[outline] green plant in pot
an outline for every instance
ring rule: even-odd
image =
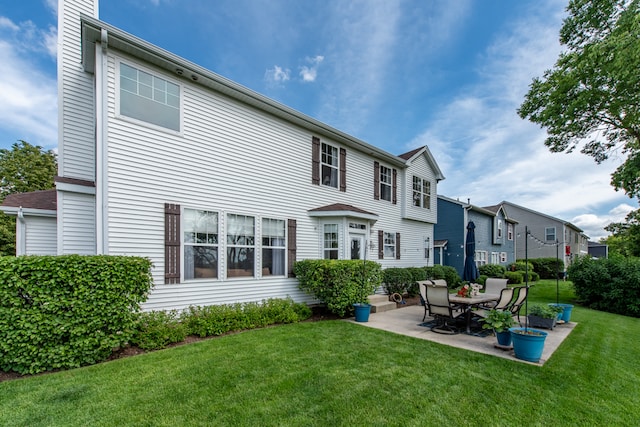
[[[534,327],[538,327],[552,329],[555,327],[559,311],[562,312],[562,307],[547,305],[535,304],[528,307],[528,318],[529,326]]]
[[[499,345],[504,346],[509,346],[511,343],[511,336],[509,330],[509,328],[516,324],[515,320],[514,320],[510,311],[496,310],[490,310],[486,318],[481,319],[483,329],[492,329],[496,335]]]

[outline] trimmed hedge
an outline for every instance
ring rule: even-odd
[[[32,374],[48,370],[80,367],[105,360],[113,350],[128,343],[134,333],[136,317],[152,286],[151,262],[145,258],[117,256],[29,256],[0,258],[0,369],[7,371],[13,370],[23,374]]]
[[[413,279],[413,273],[406,268],[387,268],[382,271],[382,275],[383,287],[387,295],[391,295],[395,293],[398,293],[403,296],[410,285]]]
[[[302,260],[294,263],[294,273],[299,281],[299,288],[304,291],[315,296],[319,300],[325,303],[330,311],[342,317],[353,311],[353,304],[366,302],[369,295],[373,294],[382,283],[382,272],[380,264],[373,261],[349,260],[322,260]]]
[[[536,258],[528,260],[533,266],[533,270],[538,273],[541,279],[556,279],[556,273],[558,274],[558,278],[563,278],[564,272],[564,264],[562,259],[554,258]]]
[[[428,279],[444,279],[447,283],[449,289],[458,288],[462,281],[455,268],[451,266],[435,265],[429,267],[425,267]]]
[[[576,258],[568,269],[568,275],[573,284],[577,298],[585,305],[593,309],[640,318],[640,260],[636,258],[622,258],[598,259],[594,260],[587,256]]]
[[[482,275],[493,278],[503,278],[506,271],[506,269],[504,266],[497,264],[484,264],[478,268],[480,276]]]

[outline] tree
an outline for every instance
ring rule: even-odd
[[[54,178],[57,172],[57,164],[56,155],[52,150],[44,151],[42,147],[32,145],[22,140],[13,144],[11,149],[0,149],[0,203],[10,194],[20,193],[54,188]],[[15,255],[15,217],[0,212],[0,255]]]
[[[626,160],[612,175],[611,183],[617,191],[621,189],[630,197],[638,197],[640,191],[640,0],[571,0],[567,8],[569,15],[564,21],[560,33],[560,41],[565,50],[560,55],[553,69],[546,71],[542,78],[535,78],[518,112],[520,116],[540,125],[549,132],[544,144],[553,152],[571,152],[579,146],[582,153],[592,156],[597,163],[601,163],[615,151],[626,155]]]
[[[610,250],[618,253],[626,257],[640,257],[640,210],[635,210],[626,215],[625,222],[616,223],[612,223],[605,227],[605,230],[613,234],[604,240],[610,246]]]

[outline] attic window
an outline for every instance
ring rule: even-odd
[[[147,72],[120,62],[119,109],[121,115],[180,132],[180,86],[176,84]]]

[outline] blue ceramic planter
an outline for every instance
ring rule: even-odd
[[[511,337],[513,342],[513,347],[516,358],[527,361],[537,363],[540,359],[542,355],[544,347],[544,343],[548,333],[540,330],[528,328],[510,328]]]
[[[562,312],[558,313],[557,320],[559,321],[561,320],[567,323],[570,321],[573,305],[569,304],[565,304],[559,303],[560,304],[552,303],[551,302],[550,306],[556,306],[562,308],[563,310]]]
[[[370,304],[361,303],[357,303],[353,305],[355,310],[355,321],[358,322],[368,322],[371,306]]]
[[[512,340],[510,331],[506,330],[508,331],[498,332],[494,333],[496,334],[497,341],[499,345],[507,347],[511,345]]]

